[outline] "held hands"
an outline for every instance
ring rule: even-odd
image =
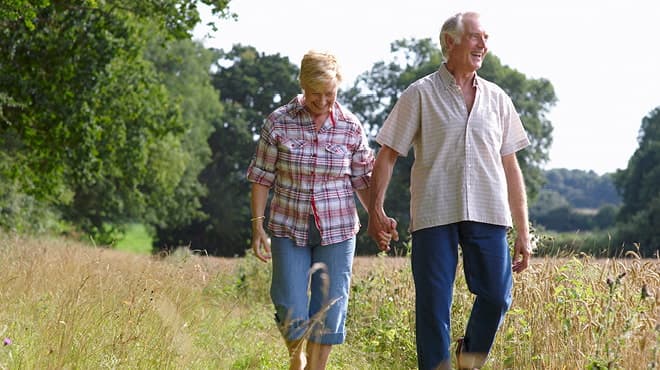
[[[396,220],[387,216],[382,210],[378,212],[370,212],[368,224],[368,233],[377,244],[379,249],[386,252],[390,250],[390,244],[391,240],[399,241],[397,229],[397,224]]]
[[[251,246],[254,253],[257,258],[263,262],[267,262],[271,257],[271,247],[270,239],[265,231],[263,227],[263,220],[258,220],[257,222],[253,222],[252,227],[252,237]]]

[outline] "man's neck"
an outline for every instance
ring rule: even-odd
[[[455,65],[450,62],[447,62],[446,65],[447,70],[451,73],[455,80],[458,86],[472,85],[477,71],[464,69],[460,69]]]

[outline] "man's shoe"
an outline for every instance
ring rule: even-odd
[[[456,363],[459,370],[469,370],[478,369],[477,367],[473,367],[475,362],[475,358],[474,354],[464,354],[462,351],[464,343],[464,338],[462,337],[456,340],[456,348],[455,352],[456,358]]]

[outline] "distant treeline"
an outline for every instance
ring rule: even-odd
[[[544,171],[545,182],[539,193],[539,195],[530,208],[530,220],[535,224],[549,230],[558,231],[571,231],[602,230],[613,227],[616,222],[616,215],[621,204],[621,198],[616,189],[613,179],[613,174],[605,174],[600,176],[593,171],[561,169],[552,169]]]

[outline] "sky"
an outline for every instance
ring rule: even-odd
[[[643,118],[660,105],[660,0],[548,0],[544,1],[516,0],[471,0],[455,1],[421,0],[388,1],[378,0],[231,0],[228,8],[238,16],[237,20],[216,20],[219,30],[210,34],[208,27],[198,26],[192,35],[206,46],[229,51],[234,43],[254,47],[260,52],[285,56],[298,67],[305,52],[311,49],[328,51],[336,55],[344,72],[344,87],[350,86],[358,75],[371,69],[374,63],[390,59],[390,44],[397,40],[430,38],[437,43],[440,26],[449,16],[462,11],[476,11],[481,13],[481,23],[489,34],[489,52],[497,56],[502,63],[532,78],[543,78],[552,82],[558,101],[546,116],[553,124],[553,142],[545,169],[560,168],[592,170],[600,175],[626,168],[630,158],[638,146],[637,137]],[[214,19],[202,6],[202,24]]]

